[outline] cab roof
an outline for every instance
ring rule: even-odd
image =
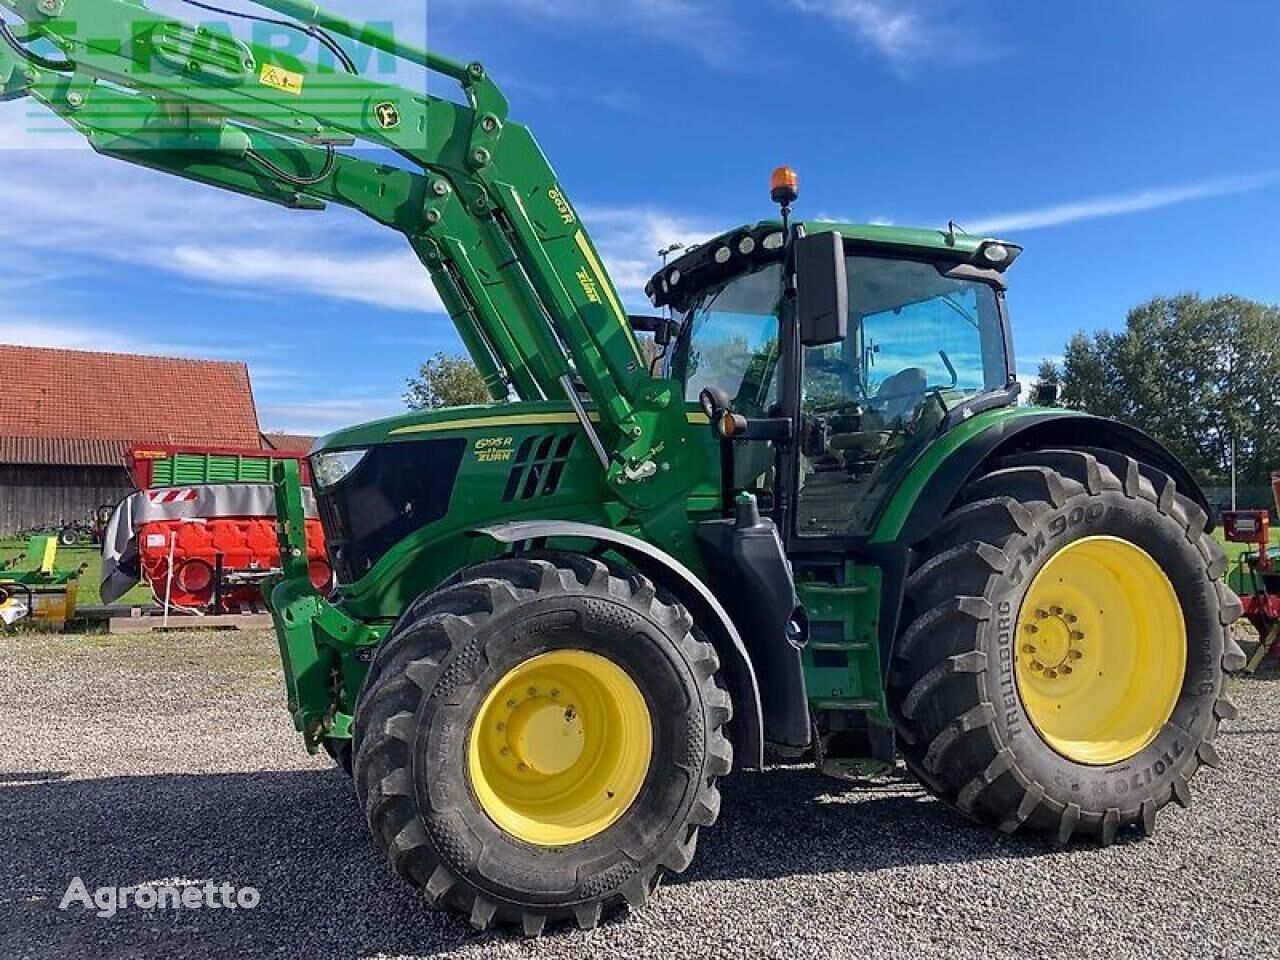
[[[654,275],[646,287],[646,292],[655,306],[681,306],[683,290],[703,290],[722,275],[729,276],[740,272],[745,258],[763,263],[781,256],[784,238],[782,221],[766,220],[737,227],[689,249]],[[908,255],[923,255],[1000,270],[1007,268],[1022,249],[1016,245],[984,237],[966,234],[959,230],[942,230],[881,225],[810,221],[801,224],[809,235],[838,231],[846,241]],[[1005,247],[1009,253],[1006,260],[998,264],[984,261],[981,254],[994,245]]]

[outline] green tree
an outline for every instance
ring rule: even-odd
[[[1064,405],[1131,423],[1163,442],[1207,483],[1224,484],[1229,476],[1233,445],[1241,483],[1265,483],[1271,469],[1280,468],[1280,308],[1229,295],[1205,299],[1191,293],[1173,297],[1158,297],[1131,310],[1123,333],[1076,334],[1067,346],[1062,372]]]
[[[1052,360],[1043,358],[1038,367],[1036,382],[1032,383],[1030,400],[1034,402],[1038,400],[1043,389],[1054,386],[1059,392],[1059,403],[1063,379],[1061,368]]]
[[[490,403],[492,399],[479,370],[469,359],[462,357],[451,357],[442,352],[437,354],[422,365],[418,376],[408,379],[408,390],[404,397],[406,404],[412,409],[417,410]]]

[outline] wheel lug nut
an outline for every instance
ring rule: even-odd
[[[1084,633],[1080,631],[1073,631],[1071,634],[1071,639],[1076,641],[1083,640],[1085,637]]]
[[[560,690],[554,687],[550,692],[550,696],[553,698],[558,698],[560,694]]]
[[[1059,606],[1054,606],[1050,608],[1050,613],[1055,616],[1059,616],[1063,614],[1063,608]]]
[[[1078,618],[1075,614],[1067,613],[1065,616],[1066,621],[1070,624],[1073,624],[1077,622]]]
[[[1063,674],[1070,674],[1073,672],[1073,668],[1069,665],[1063,665],[1061,669]]]
[[[1040,619],[1046,619],[1049,617],[1049,613],[1043,609],[1037,609],[1035,612],[1036,617]]]
[[[517,701],[514,699],[508,699],[506,705],[508,709],[514,709],[517,705]]]
[[[524,762],[517,763],[517,770],[522,773],[527,772],[529,768]]]
[[[1054,679],[1058,676],[1057,671],[1051,668],[1045,671],[1046,678],[1050,679]]]
[[[1024,644],[1022,649],[1024,653],[1029,654],[1034,654],[1037,652],[1037,648],[1033,645],[1029,644]]]
[[[1082,659],[1083,654],[1077,650],[1070,650],[1069,655],[1070,659],[1074,660],[1078,660]]]
[[[537,696],[537,689],[534,687],[530,687],[528,690],[528,694],[531,698]]]
[[[1037,660],[1033,660],[1030,665],[1032,670],[1038,672],[1044,670],[1044,665]]]
[[[1029,634],[1034,634],[1038,633],[1038,627],[1033,624],[1027,624],[1025,628],[1025,632]]]

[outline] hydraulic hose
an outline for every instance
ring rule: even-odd
[[[267,170],[270,174],[292,186],[304,187],[313,186],[322,182],[333,172],[336,162],[336,152],[332,145],[326,147],[326,160],[320,172],[311,176],[300,176],[285,170],[254,149],[248,150],[244,156]]]
[[[74,72],[75,64],[68,60],[56,60],[42,55],[30,50],[18,40],[5,20],[0,15],[0,40],[9,47],[19,56],[33,64],[44,69],[56,72]]]
[[[312,37],[330,50],[348,73],[355,75],[359,72],[355,63],[339,43],[325,31],[316,26],[243,12],[228,9],[198,0],[183,0],[187,5],[220,15],[289,28]]]

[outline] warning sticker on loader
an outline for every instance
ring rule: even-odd
[[[302,95],[305,80],[305,76],[271,64],[263,64],[259,76],[260,84],[294,95]]]

